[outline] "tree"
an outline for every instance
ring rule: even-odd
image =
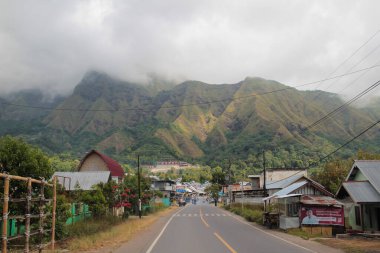
[[[326,163],[323,167],[311,174],[311,178],[323,185],[329,191],[335,194],[342,183],[345,179],[349,171],[350,170],[355,159],[364,160],[369,160],[380,159],[380,154],[376,154],[363,151],[359,150],[357,156],[344,160],[337,160]]]
[[[72,159],[64,157],[61,157],[61,155],[56,155],[51,157],[50,156],[49,160],[53,169],[56,171],[74,171],[78,166],[80,162],[79,160]]]
[[[221,188],[221,186],[217,184],[212,184],[206,188],[205,191],[210,194],[213,199],[218,199],[220,190]]]
[[[224,172],[223,172],[221,167],[218,166],[214,168],[212,172],[212,183],[216,184],[223,185],[226,183],[226,176]]]
[[[94,217],[100,217],[104,216],[107,212],[107,202],[105,197],[100,186],[98,185],[97,185],[93,187],[93,190],[89,191],[84,191],[82,195],[82,199],[83,203],[87,204]]]
[[[343,181],[347,175],[351,162],[339,160],[335,160],[337,161],[330,162],[325,164],[324,167],[315,173],[313,173],[311,177],[316,181],[323,185],[329,191],[335,194],[337,191],[340,185]]]
[[[37,179],[41,178],[50,179],[53,173],[53,170],[48,158],[41,150],[30,145],[20,139],[9,136],[5,136],[0,138],[0,172],[4,173],[8,173],[13,175],[17,175],[25,177],[31,177]]]

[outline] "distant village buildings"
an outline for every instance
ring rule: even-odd
[[[178,170],[181,169],[185,169],[190,167],[194,167],[195,166],[183,161],[172,160],[168,160],[166,161],[159,161],[149,164],[142,164],[143,169],[144,168],[148,168],[151,172],[155,173],[160,172],[166,172],[172,169]]]

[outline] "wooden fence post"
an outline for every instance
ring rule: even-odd
[[[8,211],[9,193],[9,189],[10,179],[8,176],[4,178],[4,196],[3,207],[2,226],[2,252],[5,253],[7,252],[7,231]]]
[[[31,178],[28,178],[27,185],[26,207],[25,222],[25,248],[24,252],[28,253],[29,252],[30,244],[29,246],[30,238],[30,228],[31,210],[32,191],[32,183]]]
[[[40,187],[40,192],[39,213],[39,238],[40,242],[39,249],[39,253],[43,252],[42,251],[43,240],[44,230],[43,226],[44,222],[44,216],[45,218],[44,209],[45,202],[44,193],[44,188],[45,184],[43,182]]]
[[[58,178],[54,177],[53,180],[53,202],[52,219],[52,228],[51,233],[52,231],[51,247],[51,249],[54,253],[55,245],[55,232],[56,214],[56,179]]]

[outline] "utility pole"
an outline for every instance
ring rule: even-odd
[[[244,198],[243,185],[244,179],[240,182],[241,186],[240,184],[241,190],[241,207],[243,211],[244,208]]]
[[[265,154],[265,150],[263,150],[263,166],[264,180],[263,191],[264,189],[264,194],[265,198],[267,196],[266,181],[266,163]]]
[[[229,203],[230,205],[232,201],[232,197],[231,194],[232,196],[231,185],[231,159],[229,159],[228,175],[228,191]]]
[[[141,181],[140,174],[140,158],[138,154],[137,158],[138,168],[137,166],[138,172],[138,209],[139,217],[141,220],[141,194],[140,179]]]

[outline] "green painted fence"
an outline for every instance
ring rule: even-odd
[[[7,237],[12,237],[25,232],[25,227],[24,222],[19,222],[19,224],[16,223],[18,223],[16,219],[9,219],[7,223]],[[0,227],[2,227],[2,222],[0,222]]]
[[[89,206],[85,204],[77,203],[72,203],[70,213],[71,211],[71,217],[68,218],[66,222],[67,225],[73,224],[79,221],[83,220],[92,216],[91,212],[89,210]]]

